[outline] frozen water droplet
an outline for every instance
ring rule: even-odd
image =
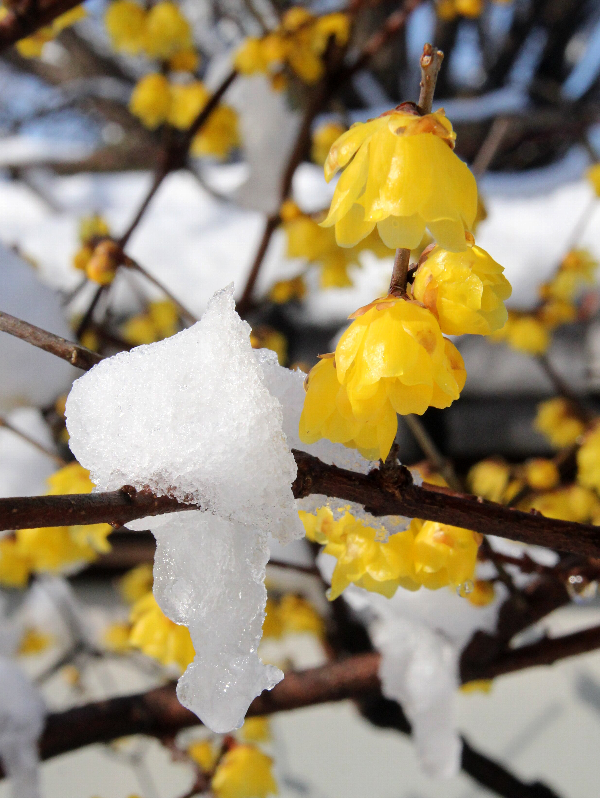
[[[474,584],[471,580],[467,580],[459,585],[456,589],[458,596],[464,598],[472,592],[474,588]]]
[[[598,592],[598,581],[590,581],[581,575],[570,575],[566,584],[567,591],[572,601],[578,604],[584,604],[593,600],[596,596]]]

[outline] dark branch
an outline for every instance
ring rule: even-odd
[[[304,452],[293,450],[299,472],[292,487],[296,499],[315,493],[358,503],[375,516],[398,515],[427,519],[528,543],[545,546],[560,551],[595,557],[600,556],[600,529],[595,526],[546,518],[536,511],[527,513],[518,510],[425,484],[421,487],[414,485],[409,471],[403,467],[375,469],[366,475],[329,465]],[[126,487],[120,491],[82,495],[44,496],[0,499],[0,530],[104,522],[124,524],[136,518],[194,508],[167,496],[157,497],[149,492]]]
[[[19,4],[19,10],[8,9],[6,14],[0,21],[0,52],[21,39],[30,35],[40,28],[49,24],[59,16],[80,4],[82,0],[32,0],[27,0]]]
[[[102,359],[100,355],[80,345],[48,332],[29,323],[0,311],[0,331],[8,333],[65,360],[80,369],[88,370]]]

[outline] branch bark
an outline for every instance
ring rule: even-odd
[[[304,452],[293,450],[298,468],[297,477],[292,486],[294,497],[299,498],[314,494],[338,498],[363,505],[374,516],[401,515],[445,523],[485,533],[585,556],[600,557],[600,529],[595,526],[547,518],[535,511],[528,513],[427,484],[414,486],[409,470],[401,466],[375,469],[366,475],[329,465]],[[42,496],[0,499],[0,530],[106,522],[123,525],[136,518],[196,508],[167,496],[158,497],[149,492],[125,486],[121,490],[106,493]]]
[[[0,331],[8,333],[65,360],[80,369],[88,370],[102,359],[100,355],[80,345],[48,332],[27,322],[0,311]]]
[[[77,6],[81,4],[81,0],[38,0],[27,0],[19,5],[18,11],[10,9],[0,22],[0,53],[16,42],[34,33],[40,28],[50,23],[59,16]]]

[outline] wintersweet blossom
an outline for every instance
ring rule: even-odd
[[[195,656],[195,652],[188,628],[184,626],[176,624],[165,616],[155,599],[153,593],[149,592],[135,603],[131,611],[131,631],[129,637],[129,644],[165,665],[176,665],[182,671],[191,663]]]
[[[265,798],[269,795],[278,794],[278,788],[272,772],[273,760],[256,747],[248,744],[238,744],[230,748],[221,759],[218,764],[211,782],[211,789],[217,798]]]
[[[350,21],[348,15],[341,13],[334,13],[317,17],[303,7],[292,7],[285,12],[277,29],[261,38],[248,37],[236,53],[234,63],[237,70],[242,74],[267,73],[273,80],[283,74],[282,70],[287,66],[298,77],[305,83],[311,84],[320,79],[324,72],[323,58],[329,39],[333,36],[338,47],[345,45],[349,37]]]
[[[105,14],[105,24],[113,46],[115,50],[124,52],[134,55],[140,52],[144,45],[144,32],[146,16],[146,10],[134,0],[115,0],[109,4]]]
[[[272,637],[279,638],[288,634],[301,633],[312,634],[320,638],[324,637],[325,627],[324,622],[310,602],[300,596],[287,594],[278,601],[271,597],[267,600],[265,620],[263,626],[263,638]]]
[[[467,484],[470,490],[473,494],[495,502],[499,502],[503,501],[510,477],[510,467],[506,462],[498,458],[488,458],[477,463],[471,467],[467,476]]]
[[[560,474],[557,466],[554,461],[544,458],[534,458],[527,461],[524,466],[524,475],[527,483],[533,490],[551,490],[559,484],[560,480]]]
[[[503,327],[509,317],[503,302],[510,297],[512,290],[510,284],[503,274],[504,269],[483,248],[472,246],[459,253],[447,251],[435,245],[429,252],[424,252],[418,267],[413,284],[413,296],[430,309],[438,319],[441,331],[447,335],[473,334],[488,335]]]
[[[384,403],[378,411],[368,419],[360,421],[354,415],[347,394],[345,386],[341,385],[337,376],[334,355],[329,355],[322,358],[316,366],[311,369],[306,379],[306,394],[299,424],[299,437],[305,443],[314,443],[324,437],[336,443],[340,443],[349,448],[355,448],[367,459],[375,460],[387,457],[397,431],[397,418],[396,413],[390,402]]]
[[[178,51],[189,48],[192,43],[192,37],[190,25],[177,4],[168,0],[163,0],[151,7],[147,14],[144,30],[144,49],[149,56],[163,59],[168,58]]]
[[[152,590],[153,580],[153,566],[149,563],[142,563],[127,572],[119,581],[119,590],[120,594],[127,604],[132,605],[139,599]]]
[[[241,738],[247,742],[269,742],[272,738],[270,726],[270,719],[266,716],[255,716],[246,719],[242,727],[239,732]]]
[[[322,222],[323,226],[335,226],[336,240],[341,247],[353,246],[372,232],[375,226],[387,247],[413,249],[418,246],[427,227],[439,245],[450,251],[458,252],[466,249],[465,232],[471,230],[477,211],[477,187],[474,177],[468,168],[453,152],[455,136],[451,124],[442,110],[421,117],[411,104],[404,103],[396,109],[366,123],[356,123],[334,143],[325,164],[325,177],[329,181],[339,169],[345,169],[338,182],[327,218]]]
[[[600,491],[600,427],[596,427],[586,434],[577,452],[577,476],[578,482],[587,487]]]
[[[419,590],[420,584],[416,577],[413,559],[414,532],[410,530],[401,531],[389,536],[387,540],[381,540],[379,531],[357,519],[349,511],[336,521],[328,507],[322,507],[314,515],[301,511],[300,516],[305,528],[307,538],[325,546],[324,553],[332,555],[337,561],[332,577],[328,598],[333,601],[352,583],[371,592],[377,592],[391,599],[399,587],[411,590]]]
[[[314,130],[312,135],[311,158],[313,162],[319,165],[324,165],[330,150],[335,141],[345,132],[347,128],[339,123],[335,122],[328,122],[319,126]]]
[[[167,299],[150,302],[145,312],[131,317],[122,325],[122,335],[125,340],[135,346],[156,342],[172,336],[178,331],[179,319],[179,312],[172,300]]]
[[[511,311],[504,326],[492,334],[491,339],[496,342],[505,342],[515,350],[530,355],[540,355],[545,353],[550,343],[550,336],[548,330],[540,320],[535,315],[515,313]]]
[[[592,284],[598,263],[587,249],[577,249],[568,251],[556,272],[550,281],[540,285],[540,295],[543,300],[559,300],[571,303],[582,286]]]
[[[493,602],[495,598],[495,590],[493,581],[481,580],[474,580],[472,590],[466,594],[467,600],[473,605],[479,607],[487,606]]]
[[[218,747],[211,740],[200,740],[192,743],[187,747],[187,752],[190,757],[204,772],[208,773],[212,772],[219,758],[220,752]]]
[[[523,504],[522,509],[529,510],[534,509],[546,517],[579,523],[589,522],[594,515],[598,511],[599,503],[597,496],[593,491],[581,485],[574,484],[569,486],[540,494]]]
[[[352,314],[353,321],[339,340],[335,353],[337,378],[346,388],[348,399],[354,416],[360,420],[366,420],[374,416],[388,401],[399,414],[422,414],[429,407],[446,408],[459,396],[466,378],[463,360],[455,346],[443,336],[436,318],[430,311],[414,301],[400,297],[387,296],[376,300]]]
[[[163,75],[156,73],[152,73],[143,77],[135,86],[129,104],[130,111],[141,120],[144,125],[150,129],[155,129],[167,119],[171,104],[171,93],[167,78]]]
[[[449,585],[458,587],[474,577],[478,549],[483,537],[478,533],[462,528],[436,522],[413,519],[411,529],[414,535],[414,564],[417,580],[429,589],[438,589]]]
[[[559,397],[543,401],[538,405],[534,426],[539,432],[543,434],[554,447],[561,448],[575,443],[585,430],[585,425],[575,412],[568,400]]]

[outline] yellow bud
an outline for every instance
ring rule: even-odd
[[[480,607],[486,606],[492,603],[495,598],[495,592],[494,583],[490,581],[480,580],[475,580],[473,584],[473,588],[466,596],[468,601],[475,606]]]
[[[187,752],[191,759],[206,773],[212,772],[219,758],[219,750],[210,740],[201,740],[191,743],[188,747]]]
[[[586,172],[586,176],[594,191],[597,197],[600,197],[600,163],[596,163],[591,166]]]
[[[217,798],[267,798],[268,795],[277,794],[278,790],[272,771],[273,762],[271,758],[254,746],[244,744],[234,746],[227,751],[218,764],[211,782],[211,788]]]
[[[463,684],[460,688],[461,692],[468,694],[478,692],[488,693],[492,690],[493,680],[482,680],[474,680]],[[494,0],[494,2],[503,2],[506,0]]]
[[[111,283],[114,278],[118,266],[122,263],[123,253],[117,242],[110,240],[102,240],[95,248],[91,257],[86,266],[86,274],[89,279],[101,285],[106,285]]]
[[[480,496],[491,501],[498,502],[502,502],[510,477],[510,468],[507,463],[499,459],[490,458],[481,461],[473,466],[470,470],[467,477],[467,483],[471,492],[475,495]]]
[[[105,24],[115,50],[135,54],[139,53],[143,46],[146,11],[143,7],[133,0],[113,0],[109,5],[105,14]]]
[[[162,74],[154,73],[146,76],[139,81],[133,91],[129,106],[131,113],[138,117],[147,128],[154,129],[167,120],[171,104],[171,93],[168,81]]]
[[[442,20],[446,22],[454,20],[457,16],[457,12],[455,0],[438,0],[435,5],[436,15]]]
[[[483,0],[455,0],[456,11],[463,16],[470,18],[476,18],[480,16],[483,10]]]
[[[538,404],[534,427],[542,434],[557,448],[568,446],[576,442],[579,437],[585,430],[585,425],[577,415],[568,401],[562,398],[554,398]]]
[[[550,490],[560,483],[560,476],[559,471],[555,463],[551,460],[541,458],[537,458],[528,461],[525,465],[525,477],[528,484],[533,490]]]
[[[163,0],[152,7],[147,14],[144,35],[144,46],[148,56],[164,59],[170,58],[174,53],[192,47],[192,37],[190,25],[177,4],[168,0]]]
[[[269,742],[271,739],[270,722],[268,717],[262,716],[255,716],[245,720],[240,732],[240,736],[247,742]]]
[[[193,46],[179,51],[173,54],[169,60],[169,69],[175,72],[195,72],[198,68],[201,61],[200,56]]]
[[[92,247],[86,245],[79,248],[73,257],[73,265],[77,270],[85,271],[89,262],[89,261],[93,254],[93,250]]]
[[[287,280],[277,281],[272,287],[269,293],[269,299],[276,304],[284,304],[291,301],[298,301],[304,298],[307,292],[306,285],[302,276],[298,276]]]
[[[167,121],[176,128],[183,130],[189,128],[209,99],[210,94],[200,81],[194,81],[193,83],[182,85],[173,85],[171,88],[171,104]]]

